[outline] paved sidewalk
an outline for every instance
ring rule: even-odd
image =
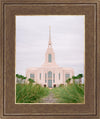
[[[58,99],[54,97],[54,94],[50,91],[49,95],[45,97],[40,100],[40,103],[58,103]]]

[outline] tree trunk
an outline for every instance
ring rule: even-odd
[[[79,82],[79,84],[82,84],[82,81],[80,77]]]

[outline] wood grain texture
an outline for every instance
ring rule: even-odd
[[[1,0],[2,2],[7,3],[25,3],[23,4],[28,3],[54,3],[52,4],[57,3],[62,3],[60,4],[65,3],[72,3],[70,4],[75,3],[75,4],[79,3],[77,4],[81,3],[83,4],[86,3],[91,3],[89,4],[93,3],[97,3],[99,1],[100,1],[100,0],[84,0],[85,1],[81,0],[76,0],[78,1],[72,0],[57,0],[59,1],[55,0],[20,0],[22,1],[18,0]]]
[[[5,116],[1,119],[99,119],[99,118],[95,116],[96,117],[90,116],[91,117],[88,116],[84,116],[86,117],[82,116],[83,117],[77,116]]]
[[[3,113],[3,16],[2,15],[3,11],[2,7],[2,3],[0,1],[0,117],[2,117]]]
[[[25,118],[34,119],[57,119],[55,118],[61,119],[65,118],[76,119],[99,119],[100,117],[100,92],[99,94],[100,86],[100,53],[100,21],[99,22],[100,14],[100,3],[96,0],[80,0],[76,1],[72,0],[58,0],[60,1],[54,0],[21,0],[23,1],[15,0],[1,0],[0,3],[0,10],[1,8],[0,15],[1,16],[0,23],[1,23],[0,30],[1,30],[0,35],[0,66],[1,64],[0,71],[0,86],[3,90],[3,85],[4,87],[4,101],[3,99],[3,93],[1,89],[0,91],[0,95],[2,98],[0,98],[0,116],[5,119],[20,119],[22,118],[27,119]],[[86,80],[85,85],[85,104],[42,104],[44,105],[38,104],[15,104],[15,50],[15,19],[15,15],[84,15],[86,16],[85,23],[86,28],[85,29],[85,76]],[[4,81],[4,86],[3,83],[3,79]],[[4,72],[4,76],[3,78],[3,74]],[[3,30],[4,27],[4,32]],[[4,33],[4,38],[3,36]],[[4,55],[4,60],[3,58]],[[3,64],[4,61],[4,66]],[[3,110],[4,107],[4,112]]]
[[[100,1],[97,5],[97,114],[99,118],[100,119]]]
[[[96,82],[95,75],[95,59],[96,61],[95,54],[96,54],[95,49],[96,48],[95,43],[96,38],[95,29],[95,25],[94,18],[96,17],[95,12],[96,8],[95,4],[93,4],[87,5],[89,4],[84,5],[76,4],[78,5],[70,4],[60,4],[62,5],[56,4],[42,4],[17,5],[10,5],[6,4],[4,7],[5,30],[4,42],[5,48],[4,57],[5,55],[4,64],[5,73],[4,82],[5,91],[4,94],[4,102],[5,106],[4,113],[6,115],[42,115],[90,115],[94,115],[96,114],[95,105],[95,80]],[[60,104],[43,104],[41,107],[41,104],[32,104],[34,105],[26,104],[28,105],[24,104],[21,105],[15,104],[15,56],[15,15],[67,15],[85,15],[85,22],[86,24],[85,33],[85,77],[86,81],[85,86],[85,104]],[[13,75],[8,75],[11,73]]]

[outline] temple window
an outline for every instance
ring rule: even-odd
[[[60,72],[59,74],[59,81],[60,79]]]
[[[46,81],[47,77],[47,74],[45,72],[45,83],[47,83],[47,79]]]
[[[53,79],[55,79],[55,74],[53,74]]]
[[[34,79],[35,77],[35,75],[34,74],[30,74],[30,78]]]
[[[41,72],[40,74],[40,81],[41,79]]]
[[[53,74],[53,83],[55,83],[55,74]]]
[[[47,80],[45,78],[45,83],[47,83]]]
[[[48,62],[52,62],[52,55],[50,54],[48,54]]]
[[[45,75],[45,81],[47,77],[47,76],[46,72]]]
[[[52,78],[52,72],[50,70],[48,73],[48,78]]]
[[[65,79],[66,81],[69,77],[70,79],[70,74],[65,74]]]

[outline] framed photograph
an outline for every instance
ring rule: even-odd
[[[16,16],[16,79],[15,83],[16,87],[16,104],[19,103],[49,103],[47,104],[54,103],[85,103],[84,96],[85,91],[84,90],[85,81],[84,72],[84,64],[85,56],[84,58],[85,50],[85,45],[84,47],[85,39],[85,16],[81,15],[76,16],[70,15],[72,16],[62,15],[55,15],[41,16],[35,15],[37,16]],[[48,26],[50,24],[53,26]],[[43,59],[43,54],[45,55]],[[54,51],[55,48],[55,53]]]
[[[100,56],[99,50],[100,50],[99,28],[100,24],[99,17],[99,11],[100,4],[98,0],[73,1],[65,0],[60,1],[54,0],[47,0],[42,1],[30,0],[21,0],[23,1],[15,0],[1,0],[0,3],[0,31],[1,29],[0,36],[1,36],[0,41],[0,88],[1,86],[0,95],[1,95],[0,102],[0,118],[5,118],[9,119],[18,118],[41,119],[39,118],[52,119],[57,118],[64,119],[62,118],[71,119],[100,119],[100,96],[99,92],[100,88],[99,83],[100,85],[99,77],[100,79],[99,71],[100,73],[100,64],[99,60]]]

